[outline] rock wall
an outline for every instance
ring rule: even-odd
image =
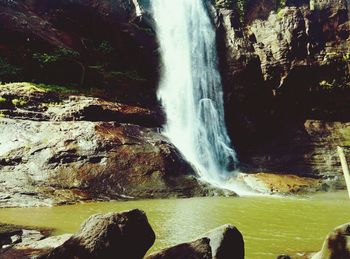
[[[339,164],[335,154],[336,145],[346,145],[348,141],[350,106],[350,71],[349,55],[350,51],[348,1],[336,1],[286,1],[285,6],[277,5],[275,0],[265,0],[263,1],[248,1],[243,17],[234,4],[216,8],[215,22],[217,26],[220,63],[225,90],[226,118],[228,128],[242,163],[241,167],[247,170],[286,172],[319,177],[326,177],[340,174]]]

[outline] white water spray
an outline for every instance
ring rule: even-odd
[[[151,0],[154,18],[157,26],[157,34],[161,49],[161,55],[164,66],[158,94],[164,108],[167,118],[164,133],[194,166],[203,180],[217,184],[221,184],[229,172],[233,171],[237,163],[236,155],[231,145],[224,122],[224,114],[223,93],[220,75],[217,66],[217,58],[215,38],[215,30],[205,6],[202,0]]]

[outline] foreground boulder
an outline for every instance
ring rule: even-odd
[[[322,250],[317,253],[310,258],[313,259],[345,259],[350,258],[350,223],[346,223],[346,224],[340,226],[336,228],[330,233],[328,235],[325,240],[323,244]]]
[[[148,222],[147,218],[144,212],[138,209],[119,213],[97,214],[92,216],[83,223],[79,232],[74,235],[63,244],[44,256],[41,256],[42,259],[66,258],[83,259],[95,259],[102,258],[106,259],[119,258],[127,258],[134,259],[143,258],[148,249],[152,246],[155,240],[155,234]]]
[[[238,229],[231,225],[224,225],[209,232],[202,237],[192,242],[185,243],[177,245],[173,247],[168,248],[156,253],[150,255],[145,259],[165,259],[169,258],[184,259],[230,259],[228,258],[243,259],[244,257],[244,242],[242,234],[240,233]]]

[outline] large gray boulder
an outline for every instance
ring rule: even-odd
[[[164,259],[168,258],[185,259],[204,259],[208,258],[217,259],[244,259],[244,241],[242,235],[238,229],[231,225],[223,225],[207,233],[202,237],[192,242],[185,243],[174,246],[155,253],[150,255],[145,259]]]
[[[101,259],[123,258],[138,259],[143,258],[148,249],[152,246],[155,240],[155,234],[150,225],[144,212],[136,209],[134,210],[119,213],[97,214],[92,216],[83,223],[79,232],[74,235],[63,244],[40,258],[51,259],[60,258],[73,259]]]

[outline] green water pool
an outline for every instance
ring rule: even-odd
[[[181,242],[188,241],[197,237],[201,234],[220,225],[228,223],[235,225],[243,234],[245,241],[247,259],[263,259],[274,258],[281,253],[285,253],[294,255],[301,251],[314,251],[319,250],[327,233],[336,226],[350,221],[350,202],[346,192],[316,194],[310,197],[288,198],[264,197],[254,197],[226,198],[220,197],[160,200],[146,200],[122,202],[118,201],[108,202],[95,202],[55,207],[29,208],[20,208],[0,209],[0,222],[56,229],[54,234],[71,233],[77,231],[80,225],[86,218],[95,213],[126,210],[136,208],[141,209],[145,211],[157,237],[155,245],[151,248],[150,252]]]

